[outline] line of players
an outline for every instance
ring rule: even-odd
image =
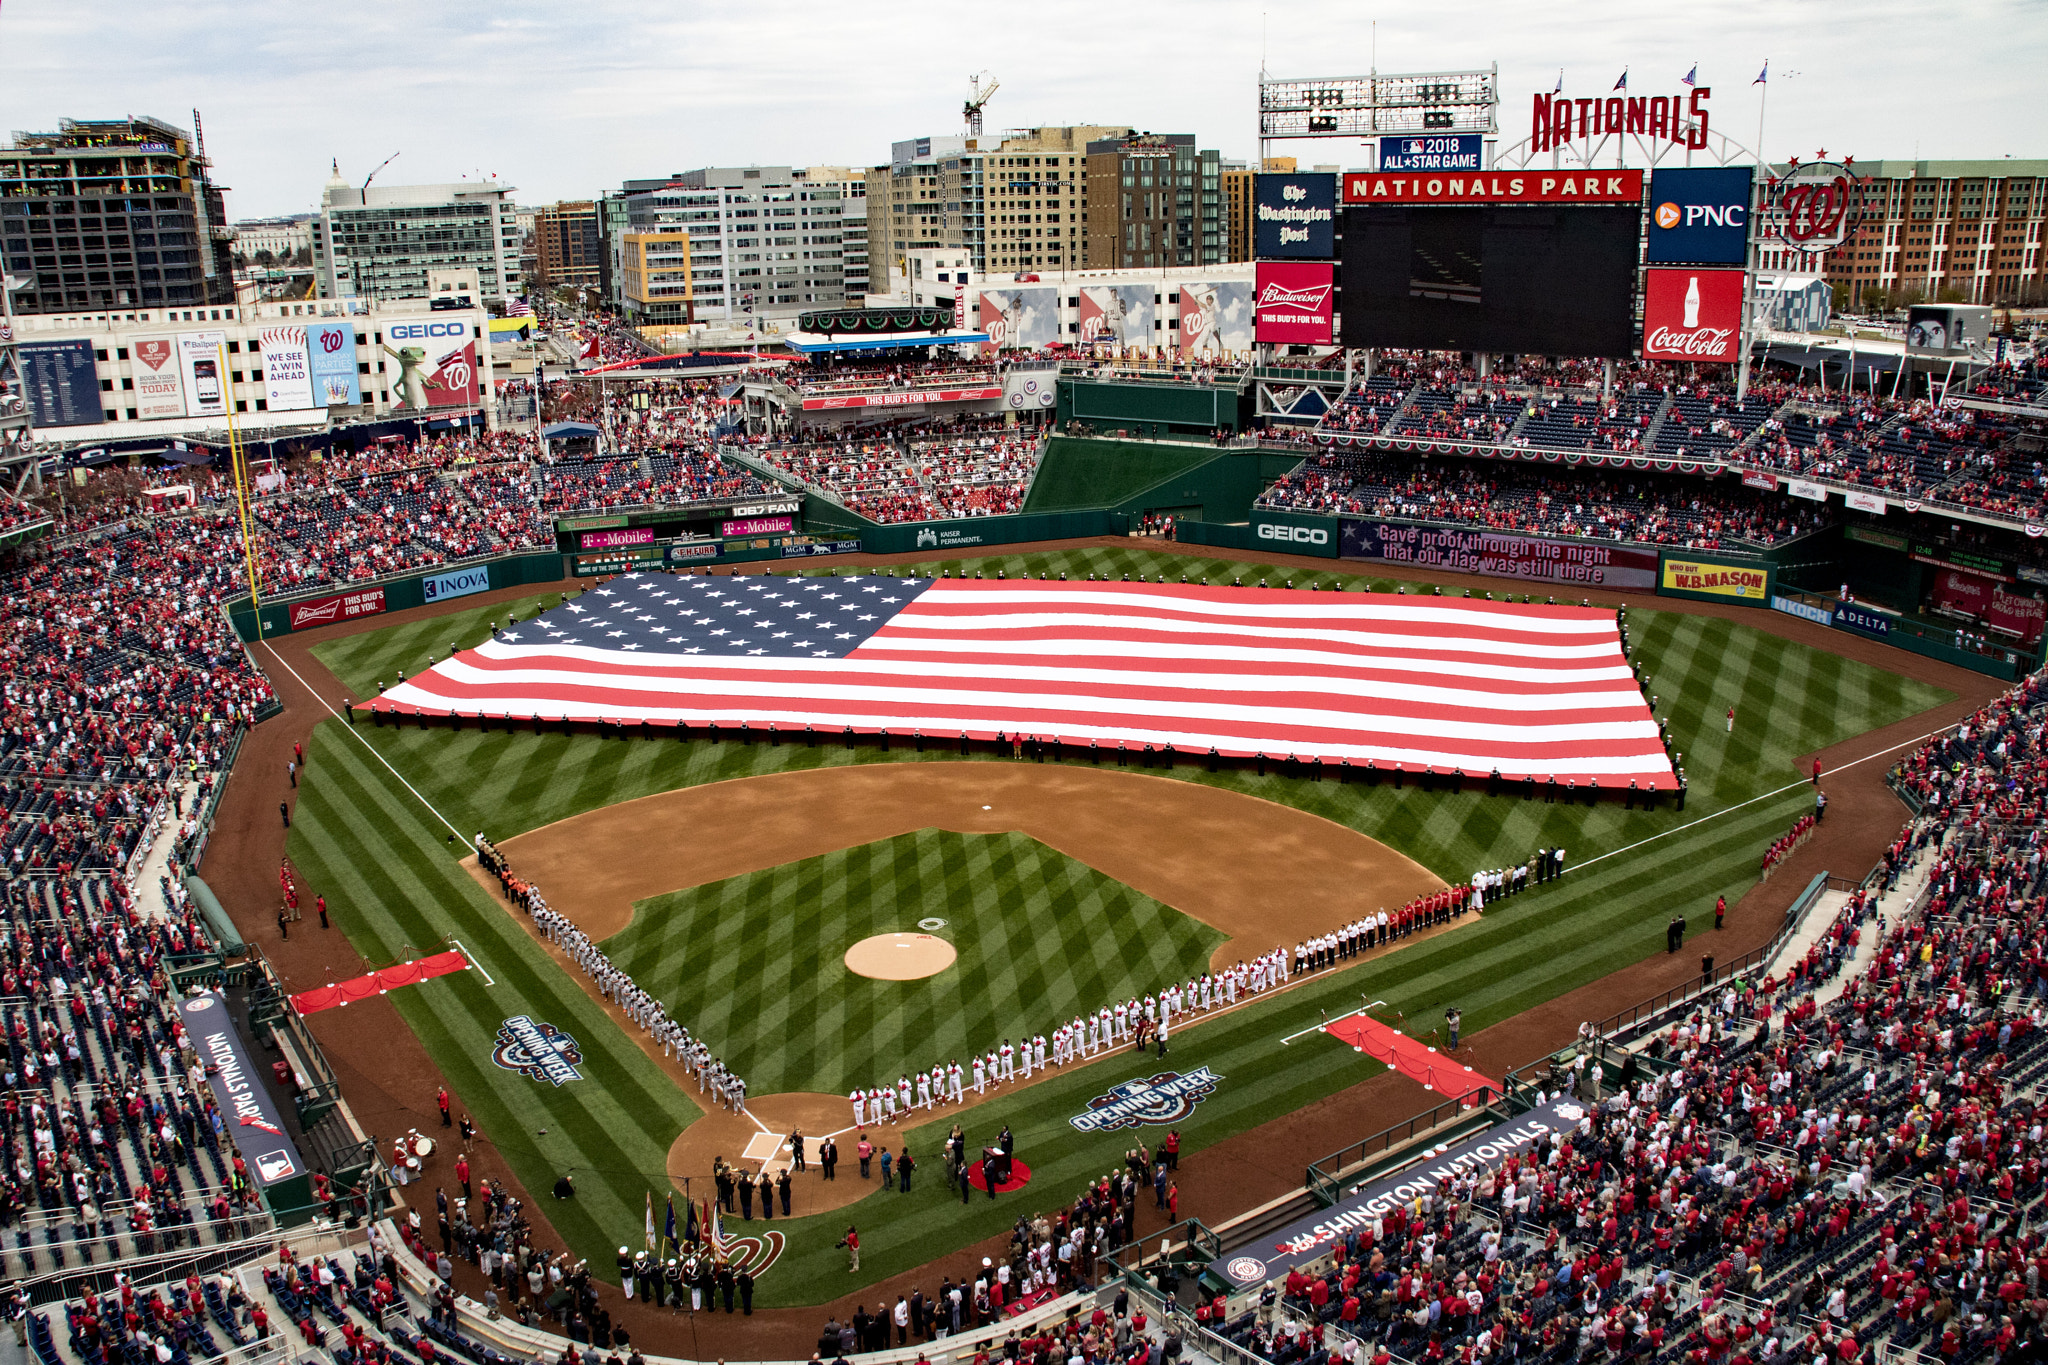
[[[1414,899],[1395,911],[1380,910],[1376,915],[1368,915],[1335,931],[1295,945],[1293,971],[1298,974],[1327,968],[1379,946],[1457,917],[1469,904],[1476,909],[1480,903],[1479,887],[1459,885]],[[1476,883],[1491,874],[1475,874]]]
[[[550,909],[537,886],[512,874],[501,853],[479,832],[475,841],[481,863],[498,876],[512,902],[526,909],[545,938],[554,943],[591,978],[605,998],[613,1002],[630,1019],[661,1045],[664,1058],[676,1057],[699,1082],[700,1093],[709,1093],[720,1106],[739,1113],[745,1106],[748,1082],[725,1067],[687,1028],[668,1016],[663,1005],[613,964],[605,953],[565,916]]]

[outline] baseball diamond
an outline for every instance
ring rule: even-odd
[[[842,1291],[844,1196],[816,1179],[816,1142],[837,1107],[838,1181],[848,1181],[859,1136],[845,1095],[951,1058],[1043,1032],[1071,1009],[1194,975],[1210,953],[1168,926],[1215,922],[1190,908],[1189,884],[1222,878],[1252,920],[1284,916],[1287,936],[1246,933],[1246,957],[1380,908],[1371,882],[1323,904],[1261,894],[1259,873],[1283,879],[1316,838],[1188,837],[1173,819],[1102,807],[1076,786],[1063,797],[1072,827],[1100,826],[1099,844],[1149,849],[1157,866],[1180,870],[1148,898],[1146,872],[1070,850],[1067,857],[1023,835],[1001,794],[1018,776],[1210,792],[1378,846],[1434,874],[1428,884],[1469,884],[1475,870],[1520,865],[1539,849],[1563,847],[1569,873],[1460,916],[1442,930],[1173,1028],[1166,1060],[1107,1050],[1073,1065],[995,1087],[978,1104],[921,1110],[869,1135],[893,1155],[908,1144],[925,1196],[883,1198],[871,1185],[853,1209],[864,1239],[862,1277],[890,1276],[1007,1227],[1024,1195],[949,1201],[938,1155],[956,1120],[973,1143],[992,1143],[1000,1127],[1035,1174],[1029,1189],[1063,1189],[1119,1165],[1132,1133],[1086,1132],[1102,1096],[1169,1072],[1215,1078],[1178,1125],[1190,1156],[1353,1086],[1375,1068],[1333,1041],[1277,1042],[1321,1017],[1385,1000],[1384,1014],[1413,1021],[1456,1001],[1469,1035],[1659,951],[1669,907],[1738,896],[1754,876],[1754,852],[1811,800],[1780,777],[1800,755],[1924,711],[1946,695],[1929,685],[1710,614],[1644,608],[1629,613],[1636,656],[1693,779],[1685,811],[1310,778],[1181,760],[1174,768],[1122,770],[1073,754],[1024,765],[984,749],[741,741],[736,736],[621,740],[587,730],[374,725],[329,720],[315,731],[291,845],[308,879],[347,909],[339,920],[364,958],[458,937],[494,977],[454,979],[447,990],[390,997],[475,1114],[484,1133],[530,1190],[573,1170],[578,1196],[546,1211],[568,1244],[594,1259],[639,1227],[648,1195],[712,1177],[674,1165],[693,1126],[727,1123],[687,1074],[485,883],[462,868],[471,831],[497,840],[553,907],[595,914],[589,928],[632,979],[748,1082],[750,1099],[784,1090],[811,1142],[809,1170],[796,1174],[789,1222],[774,1225],[788,1239],[756,1291],[763,1305],[818,1302]],[[509,609],[523,619],[557,594],[451,612],[318,642],[316,655],[355,697],[473,641]],[[907,567],[929,574],[1291,576],[1305,590],[1307,574],[1127,546],[1050,551]],[[839,959],[853,941],[873,931],[913,932],[922,918],[943,918],[962,963],[923,982],[850,984]],[[986,822],[877,828],[861,789],[839,811],[826,794],[894,772],[968,781],[953,803]],[[521,1013],[574,1035],[587,1081],[559,1086],[499,1078],[491,1054],[500,1028]],[[681,801],[657,836],[585,859],[580,873],[524,843],[554,830],[632,829],[604,818],[639,801]],[[1087,996],[1062,965],[1004,978],[967,952],[979,924],[1001,924],[1011,946],[997,972],[1017,972],[1019,943],[1045,963],[1087,961],[1102,996]],[[887,990],[915,1002],[909,1014],[853,1009],[854,994]],[[703,817],[703,801],[747,795],[729,832]],[[865,921],[818,933],[818,905],[858,908]],[[1090,928],[1083,905],[1118,906],[1118,929]],[[786,803],[771,794],[778,781],[827,784]],[[1316,571],[1318,587],[1358,590],[1361,580]],[[1721,725],[1732,699],[1754,723]],[[746,865],[755,844],[784,850]],[[1600,857],[1651,840],[1641,856]]]

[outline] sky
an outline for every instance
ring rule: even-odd
[[[0,128],[51,131],[59,120],[151,115],[189,129],[195,105],[233,219],[310,211],[335,159],[353,184],[397,151],[378,183],[407,184],[498,177],[525,205],[596,196],[622,182],[709,165],[872,165],[887,161],[892,139],[960,132],[970,75],[986,69],[1001,83],[987,110],[987,130],[1087,122],[1191,133],[1229,158],[1255,155],[1257,76],[1308,77],[1499,68],[1501,145],[1527,137],[1533,92],[1606,95],[1625,68],[1631,94],[1674,93],[1696,63],[1716,128],[1754,149],[1764,62],[1771,71],[1762,150],[1769,159],[1848,154],[1860,159],[2048,158],[2048,0],[1870,0],[1852,7],[1815,0],[1699,0],[1680,6],[1586,0],[1554,7],[1498,1],[1378,7],[1352,0],[1126,2],[1121,0],[1040,0],[1026,8],[928,0],[771,6],[646,0],[420,0],[402,6],[308,0],[274,10],[226,0],[0,0]],[[1306,164],[1364,165],[1356,141],[1277,145]]]

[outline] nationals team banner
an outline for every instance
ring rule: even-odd
[[[1210,1268],[1240,1289],[1265,1283],[1328,1256],[1336,1243],[1354,1229],[1369,1228],[1374,1220],[1425,1195],[1437,1193],[1440,1183],[1476,1170],[1497,1169],[1510,1156],[1528,1151],[1550,1136],[1570,1133],[1584,1118],[1587,1110],[1574,1099],[1559,1099],[1437,1150],[1421,1161],[1363,1187],[1352,1188],[1339,1201],[1210,1263]]]
[[[1331,345],[1334,328],[1334,264],[1327,262],[1260,261],[1255,268],[1254,332],[1257,343]]]
[[[1604,543],[1561,540],[1484,531],[1347,519],[1342,526],[1342,557],[1447,569],[1462,572],[1571,586],[1648,589],[1656,588],[1659,558],[1655,550],[1623,548]]]
[[[994,738],[998,733],[1246,756],[1257,753],[1520,776],[1598,779],[1671,790],[1674,775],[1609,611],[1578,607],[1178,585],[870,578],[736,579],[634,573],[534,617],[390,690],[372,704],[381,711],[723,725]]]
[[[1448,174],[1349,172],[1343,176],[1343,201],[1348,205],[1391,204],[1445,204],[1525,202],[1556,203],[1620,203],[1641,201],[1643,185],[1643,171],[1577,172],[1562,171]]]

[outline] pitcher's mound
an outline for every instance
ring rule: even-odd
[[[874,979],[904,981],[920,979],[934,975],[952,965],[957,955],[954,945],[943,939],[927,933],[893,933],[869,937],[853,944],[844,955],[845,964],[852,973]]]

